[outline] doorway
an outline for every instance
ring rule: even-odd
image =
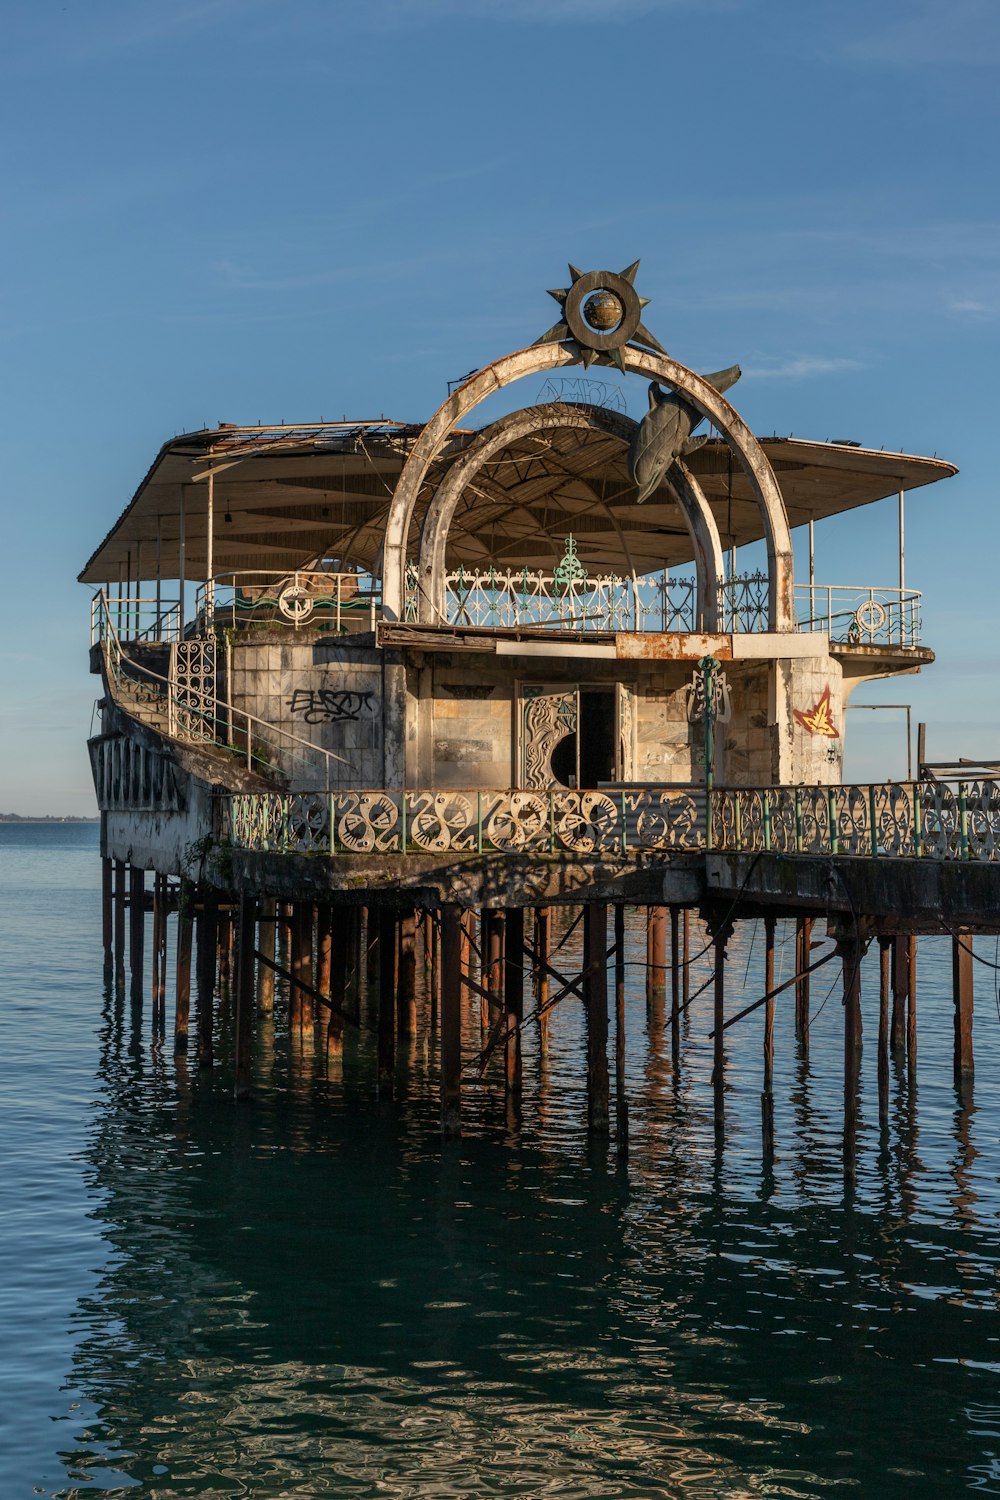
[[[617,685],[602,686],[580,685],[550,689],[539,686],[524,686],[520,692],[519,786],[541,789],[556,787],[591,789],[620,778],[622,772],[618,764],[619,717]]]

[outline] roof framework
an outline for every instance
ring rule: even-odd
[[[213,572],[290,571],[321,557],[337,558],[343,566],[378,571],[384,528],[396,480],[421,427],[382,421],[287,427],[228,427],[186,435],[164,445],[130,503],[79,576],[91,584],[155,575],[179,576],[182,533],[185,577],[203,580],[207,565],[207,475],[212,470],[214,493]],[[562,553],[567,533],[573,532],[582,563],[591,571],[646,571],[692,561],[691,539],[666,482],[638,507],[627,469],[627,446],[634,425],[629,418],[603,408],[584,408],[594,415],[588,427],[558,426],[515,439],[477,473],[463,495],[449,537],[448,565],[550,568]],[[955,474],[956,466],[941,460],[775,436],[760,440],[780,484],[791,527],[837,514]],[[760,514],[743,471],[721,439],[711,439],[686,461],[713,509],[723,545],[743,546],[763,538]],[[428,477],[418,508],[416,526],[442,476],[475,435],[457,431]]]

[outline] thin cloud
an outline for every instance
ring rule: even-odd
[[[864,368],[863,362],[848,358],[831,358],[815,356],[796,356],[779,362],[745,366],[743,372],[746,378],[801,379],[830,374],[850,373]]]
[[[1000,24],[995,0],[951,0],[947,6],[937,0],[922,0],[919,4],[908,4],[899,19],[865,34],[857,35],[841,49],[841,56],[853,62],[902,67],[957,65],[962,66],[995,66],[1000,60]]]

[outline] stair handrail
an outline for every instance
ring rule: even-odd
[[[141,668],[144,677],[163,684],[167,692],[158,694],[166,701],[168,737],[181,738],[174,732],[176,725],[176,705],[172,680],[131,659],[124,650],[108,608],[105,594],[102,589],[96,596],[100,629],[99,634],[109,668],[109,676],[114,688],[121,694],[122,662]],[[253,735],[250,725],[258,725],[266,732],[257,737],[266,740],[268,735],[278,736],[323,758],[326,777],[326,790],[330,790],[330,761],[349,766],[350,761],[323,747],[228,704],[227,711],[234,719],[242,720],[247,726],[246,766],[251,770],[254,758],[263,766],[273,769],[262,757],[253,755]],[[215,714],[210,715],[193,705],[184,705],[184,713],[204,719],[213,726],[212,743],[219,744],[215,728]]]

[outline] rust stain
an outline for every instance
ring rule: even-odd
[[[731,636],[697,633],[661,633],[646,632],[615,635],[616,653],[618,659],[632,659],[698,661],[709,654],[719,660],[731,661],[733,657]]]

